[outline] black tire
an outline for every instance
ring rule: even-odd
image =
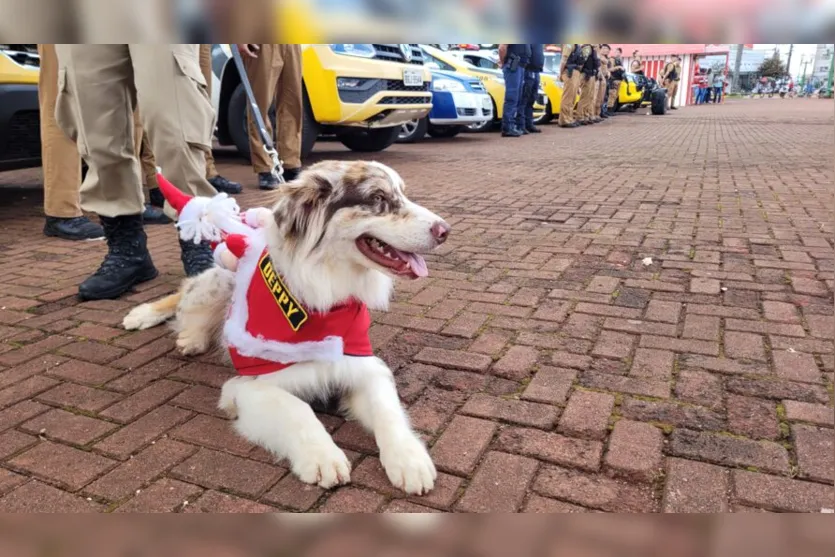
[[[248,102],[243,84],[239,83],[232,95],[229,102],[227,114],[227,127],[232,142],[243,157],[250,161],[250,151],[247,120],[247,112]],[[303,112],[301,154],[302,160],[306,159],[312,150],[319,132],[319,125],[314,119],[306,89],[303,92]],[[275,110],[273,105],[269,112],[273,129],[275,129]]]
[[[665,89],[655,89],[651,94],[651,111],[653,115],[664,115],[666,112],[666,105],[667,93]]]
[[[394,127],[378,128],[341,133],[336,136],[341,143],[353,151],[362,152],[377,152],[385,150],[397,140],[401,127],[399,126],[392,126]]]
[[[451,138],[456,136],[462,132],[465,126],[434,126],[430,125],[428,131],[429,135],[434,138]]]
[[[422,140],[426,134],[429,128],[428,117],[424,117],[424,118],[404,123],[400,128],[397,139],[397,143],[413,143]]]
[[[550,99],[546,100],[546,106],[543,115],[538,119],[533,122],[537,125],[548,124],[554,119],[554,116]]]

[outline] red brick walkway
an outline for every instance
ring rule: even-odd
[[[376,315],[373,335],[378,352],[393,367],[415,426],[424,433],[440,472],[436,490],[425,498],[406,498],[391,489],[376,458],[374,440],[354,424],[329,415],[322,419],[355,464],[351,485],[329,492],[302,486],[269,456],[238,438],[215,409],[219,387],[230,372],[212,362],[179,357],[165,328],[127,334],[118,325],[129,307],[172,291],[182,274],[172,227],[151,227],[151,248],[162,276],[123,300],[79,304],[74,297],[78,282],[95,268],[105,250],[101,243],[74,244],[42,237],[38,191],[1,188],[0,315],[0,511],[263,511],[270,510],[375,511],[451,510],[466,511],[813,511],[833,506],[833,251],[832,240],[833,124],[831,102],[798,100],[746,101],[683,110],[662,118],[630,114],[590,128],[567,131],[548,126],[541,136],[509,140],[490,135],[396,146],[375,157],[401,171],[414,198],[449,218],[455,235],[430,262],[430,279],[401,285],[390,313]],[[243,206],[265,202],[246,167],[231,155],[220,160],[223,172],[248,184]],[[37,171],[0,174],[5,185],[37,182]],[[320,143],[318,157],[353,157],[336,143]]]

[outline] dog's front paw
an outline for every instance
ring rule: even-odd
[[[187,356],[204,354],[208,350],[209,346],[208,340],[202,337],[186,336],[182,334],[176,339],[176,345],[182,355]]]
[[[150,304],[143,304],[132,309],[122,321],[123,328],[127,330],[144,330],[155,326],[159,324],[163,321]]]
[[[437,473],[436,469],[423,443],[412,433],[394,441],[391,441],[380,447],[380,459],[389,479],[394,486],[410,494],[422,495],[427,493],[433,489]]]
[[[351,465],[343,451],[336,446],[329,438],[328,443],[322,442],[315,442],[307,444],[303,447],[301,455],[292,462],[292,469],[302,482],[318,485],[323,488],[328,489],[337,485],[349,483],[350,479]]]

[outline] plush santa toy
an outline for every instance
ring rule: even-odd
[[[291,292],[269,255],[264,227],[273,217],[269,209],[257,208],[241,213],[235,201],[222,193],[212,198],[190,197],[180,192],[159,173],[158,179],[162,193],[179,215],[177,224],[182,240],[198,242],[205,239],[214,243],[215,260],[222,266],[235,272],[235,283],[231,304],[224,326],[224,334],[234,366],[240,375],[257,375],[275,372],[297,363],[311,361],[335,362],[346,356],[363,357],[374,356],[369,336],[371,320],[368,309],[364,303],[351,299],[325,312],[317,312],[305,307]]]
[[[265,227],[273,212],[265,208],[253,208],[241,213],[236,201],[225,193],[220,193],[213,197],[191,197],[182,192],[166,179],[158,169],[157,179],[161,192],[167,201],[178,214],[177,226],[181,240],[197,243],[208,239],[212,247],[215,261],[219,266],[234,271],[237,267],[237,259],[229,249],[224,239],[230,234],[248,235],[252,230]]]

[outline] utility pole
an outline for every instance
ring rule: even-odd
[[[832,51],[832,56],[829,70],[828,79],[828,85],[827,89],[828,89],[830,95],[833,95],[833,79],[835,72],[835,47]]]
[[[740,91],[740,74],[742,58],[744,48],[744,44],[737,44],[737,49],[734,68],[731,87],[731,91],[737,93]]]
[[[793,49],[794,44],[790,44],[790,46],[786,67],[786,72],[789,76],[791,75],[790,71],[790,67]]]

